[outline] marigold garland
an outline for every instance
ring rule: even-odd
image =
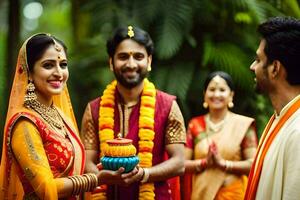
[[[153,141],[155,135],[154,128],[154,119],[156,96],[156,90],[154,84],[148,81],[148,79],[144,79],[144,88],[142,93],[140,110],[139,114],[139,149],[138,156],[140,160],[139,165],[144,168],[148,168],[152,167],[152,159],[153,157],[152,152],[154,144]],[[107,145],[106,140],[110,139],[114,139],[114,118],[115,96],[115,92],[117,81],[113,81],[112,83],[107,86],[102,95],[101,100],[99,112],[99,136],[101,157],[103,156],[103,152]],[[140,185],[139,192],[139,200],[150,200],[155,198],[154,187],[154,183],[145,183]],[[100,195],[96,195],[102,199],[106,199],[105,191],[102,191]]]

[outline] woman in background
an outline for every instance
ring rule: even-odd
[[[257,143],[256,130],[254,124],[254,119],[233,113],[228,108],[233,108],[233,98],[234,94],[233,87],[233,81],[229,74],[221,71],[217,71],[208,75],[204,85],[204,101],[203,106],[208,109],[208,113],[191,119],[188,126],[186,152],[185,170],[184,191],[184,199],[198,199],[205,200],[222,199],[241,200],[243,199],[247,183],[247,177],[256,151]]]

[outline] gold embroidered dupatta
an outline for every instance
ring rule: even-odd
[[[195,145],[195,159],[205,158],[208,152],[209,140],[213,140],[216,144],[219,152],[224,159],[229,160],[241,160],[240,151],[241,153],[240,145],[247,131],[252,123],[253,123],[254,119],[232,113],[227,113],[229,115],[223,128],[219,133],[214,134],[203,139]],[[191,199],[213,200],[226,179],[226,173],[218,169],[208,169],[203,172],[193,175],[192,182],[192,194]]]
[[[11,119],[15,114],[27,109],[23,106],[24,98],[26,91],[26,87],[28,83],[28,67],[26,57],[26,44],[30,38],[28,38],[23,44],[19,52],[18,58],[15,71],[14,79],[10,95],[9,104],[8,108],[7,113],[3,138],[3,142],[1,162],[0,171],[0,199],[6,200],[17,199],[23,199],[24,192],[23,191],[22,185],[17,175],[17,170],[15,161],[8,160],[11,158],[8,157],[10,145],[9,130],[9,123]],[[67,124],[70,130],[71,128],[78,137],[78,131],[76,122],[68,92],[67,86],[65,86],[61,94],[54,97],[53,100],[53,104],[58,108],[59,108],[65,117],[64,120]],[[84,163],[83,158],[84,154],[80,154],[74,161],[75,168],[73,173],[82,173]],[[73,140],[71,139],[71,140],[74,145]],[[73,148],[77,148],[76,146]]]

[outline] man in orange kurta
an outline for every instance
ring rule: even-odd
[[[261,92],[269,96],[275,112],[271,118],[262,135],[256,156],[250,172],[248,185],[245,198],[247,200],[257,199],[288,200],[300,198],[300,122],[300,68],[299,64],[300,52],[300,19],[277,17],[270,19],[259,26],[258,30],[262,37],[259,47],[256,53],[256,58],[250,68],[256,74],[256,89]]]

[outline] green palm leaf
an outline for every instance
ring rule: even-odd
[[[269,17],[270,13],[271,13],[274,15],[279,15],[280,13],[277,9],[270,4],[264,1],[254,0],[243,0],[246,4],[249,11],[252,15],[255,20],[260,23],[264,21]]]
[[[205,66],[213,66],[211,68],[225,71],[232,75],[232,76],[237,86],[238,85],[243,89],[249,89],[250,85],[251,85],[252,79],[251,73],[249,73],[249,66],[250,64],[249,59],[240,48],[232,43],[225,42],[214,44],[210,40],[206,40],[204,44],[204,48],[203,63],[201,63]]]
[[[152,74],[151,76],[154,81],[155,82],[157,87],[169,93],[177,96],[182,100],[186,100],[188,89],[189,88],[192,81],[194,68],[194,64],[192,63],[177,63],[177,64],[170,66],[161,66],[156,69],[155,70]]]
[[[179,49],[182,44],[185,34],[190,30],[192,22],[192,6],[188,2],[181,0],[183,1],[169,1],[166,5],[161,1],[161,15],[163,16],[158,17],[157,22],[157,26],[155,31],[155,35],[157,39],[156,42],[156,50],[158,58],[163,59],[167,59],[173,56],[177,53]]]

